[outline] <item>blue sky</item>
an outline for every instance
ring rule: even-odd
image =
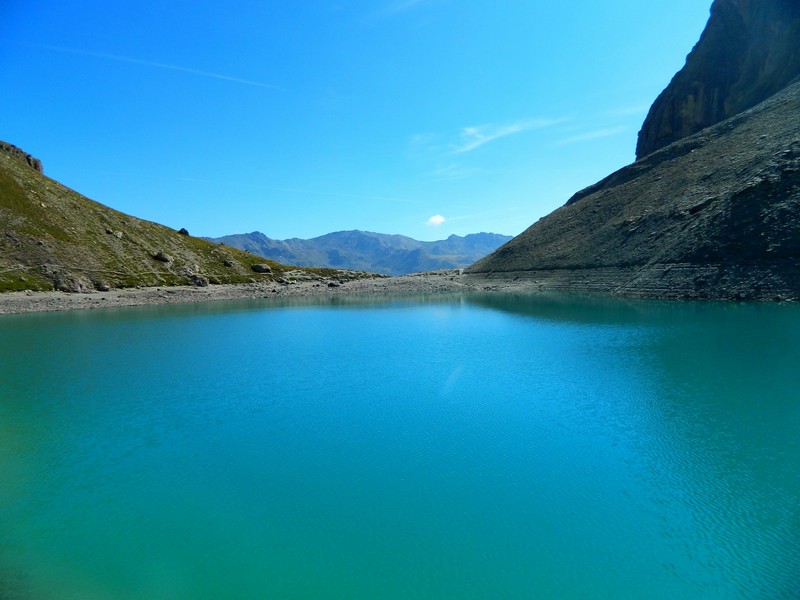
[[[637,133],[651,103],[680,67],[705,26],[712,0],[641,0],[550,2],[527,0],[243,0],[233,4],[207,0],[1,0],[0,5],[0,137],[43,159],[46,174],[91,198],[125,212],[199,235],[215,236],[258,230],[273,238],[311,237],[348,228],[402,234],[426,241],[481,231],[516,235],[583,188],[633,160]]]

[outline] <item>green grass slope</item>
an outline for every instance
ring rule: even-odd
[[[0,151],[0,292],[19,290],[58,290],[78,292],[140,286],[202,285],[225,283],[243,283],[283,278],[296,270],[261,257],[179,233],[171,228],[122,213],[89,199],[34,170],[27,162],[5,151]],[[322,276],[343,275],[333,270],[301,269],[306,273]],[[271,272],[257,273],[252,268],[257,265],[269,265]]]

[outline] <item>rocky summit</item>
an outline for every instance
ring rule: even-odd
[[[669,144],[753,107],[784,88],[800,74],[800,3],[796,0],[716,0],[712,6],[710,18],[701,38],[687,58],[687,62],[653,104],[639,134],[636,156],[641,158]]]
[[[785,73],[769,59],[770,70],[757,70],[730,80],[728,88],[716,88],[717,105],[729,108],[709,116],[710,126],[702,127],[703,119],[695,119],[686,136],[653,116],[669,101],[674,106],[697,106],[690,91],[715,85],[721,69],[735,74],[742,61],[741,48],[725,53],[745,39],[754,40],[765,30],[778,33],[763,38],[757,48],[743,52],[757,64],[763,63],[754,57],[798,57],[800,34],[789,39],[781,34],[796,26],[794,6],[781,0],[716,0],[706,30],[681,73],[691,73],[696,85],[680,91],[680,73],[655,103],[642,131],[654,128],[678,138],[660,148],[666,134],[651,135],[655,149],[633,163],[572,197],[566,205],[540,220],[503,247],[467,269],[468,275],[490,279],[525,280],[542,288],[605,292],[625,296],[671,298],[767,299],[800,298],[800,83],[794,74],[795,61],[780,62],[789,70]],[[759,102],[754,102],[781,82],[785,85]],[[730,115],[743,102],[752,106]]]

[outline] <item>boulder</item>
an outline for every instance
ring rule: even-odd
[[[202,276],[197,274],[189,275],[190,282],[195,286],[200,287],[205,287],[209,285],[209,280]]]

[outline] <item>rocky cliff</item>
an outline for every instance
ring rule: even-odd
[[[467,269],[468,275],[490,280],[522,279],[537,283],[541,288],[591,292],[596,291],[634,297],[746,299],[800,299],[800,91],[800,83],[795,83],[756,107],[655,152],[575,195],[566,205],[540,220],[499,250]]]
[[[678,140],[724,120],[756,105],[782,89],[800,75],[800,2],[796,0],[715,0],[707,26],[697,44],[688,56],[685,65],[654,103],[639,134],[636,156],[641,158]]]
[[[12,144],[6,142],[0,141],[0,152],[4,152],[17,159],[23,162],[36,171],[43,174],[43,169],[42,162],[38,159],[27,153],[23,150]]]
[[[639,136],[639,160],[578,193],[563,206],[484,259],[467,269],[468,276],[486,279],[526,279],[542,288],[593,291],[636,297],[746,299],[800,299],[800,55],[800,3],[795,0],[715,0],[706,30],[681,71],[656,101]]]

